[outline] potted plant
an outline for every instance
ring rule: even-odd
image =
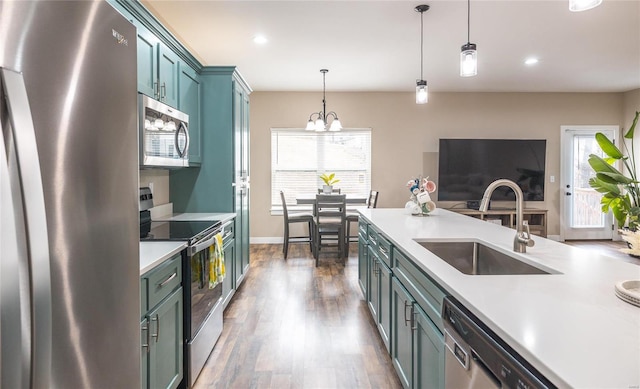
[[[633,231],[638,230],[640,211],[640,184],[637,179],[637,175],[634,148],[634,131],[639,118],[640,112],[636,112],[631,126],[624,136],[631,144],[630,155],[624,155],[622,151],[617,147],[602,133],[597,133],[595,138],[607,158],[602,158],[592,153],[589,157],[588,162],[597,175],[588,181],[590,186],[602,194],[601,204],[603,213],[612,211],[619,227],[627,227]],[[616,161],[622,161],[626,175],[611,165]],[[623,149],[629,154],[629,149],[623,141]]]
[[[333,185],[339,182],[340,180],[335,178],[335,173],[328,174],[324,173],[323,174],[319,176],[323,181],[325,184],[323,187],[323,193],[326,194],[330,194],[332,193]]]

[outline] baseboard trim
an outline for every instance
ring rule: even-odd
[[[282,244],[283,242],[283,237],[250,237],[250,244]]]
[[[560,241],[560,235],[548,235],[547,238],[548,239],[556,241]]]

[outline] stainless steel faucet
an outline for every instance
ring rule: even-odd
[[[506,186],[510,188],[515,192],[516,198],[516,228],[517,232],[514,241],[514,251],[520,253],[525,253],[527,246],[532,247],[535,243],[531,237],[528,222],[523,220],[523,193],[519,186],[513,181],[506,179],[498,179],[491,183],[487,188],[484,193],[479,209],[482,212],[486,212],[488,209],[490,198],[495,189],[501,186]],[[526,233],[522,230],[526,230]]]

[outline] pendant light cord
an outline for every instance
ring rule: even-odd
[[[469,45],[470,41],[470,0],[468,0],[468,42],[467,42]]]
[[[420,40],[421,44],[421,70],[420,68],[421,76],[421,80],[423,80],[424,79],[423,74],[423,35],[424,37],[423,30],[423,17],[424,11],[422,11],[420,12],[421,16],[421,36]]]

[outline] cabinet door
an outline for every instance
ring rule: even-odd
[[[150,32],[138,22],[133,21],[137,28],[137,64],[138,86],[138,91],[150,97],[158,98],[156,85],[158,77],[157,70],[157,64],[159,40]]]
[[[363,237],[359,237],[358,246],[358,279],[359,285],[365,299],[367,298],[368,274],[368,247],[366,242]]]
[[[141,389],[145,389],[148,388],[149,382],[148,383],[149,365],[149,326],[148,328],[149,320],[145,317],[141,322],[140,326],[141,330]]]
[[[189,115],[189,164],[197,166],[202,162],[201,135],[201,84],[197,73],[190,67],[184,63],[180,63],[179,84],[179,109]]]
[[[377,257],[374,250],[371,246],[368,246],[369,278],[369,287],[367,297],[367,301],[369,309],[376,323],[377,323],[378,314],[379,300],[378,262]]]
[[[161,42],[158,51],[158,75],[160,96],[160,100],[173,107],[178,107],[178,86],[179,64],[178,56]]]
[[[226,275],[223,281],[222,290],[223,307],[227,308],[226,307],[230,301],[234,291],[233,285],[234,283],[235,245],[235,240],[232,239],[224,245],[224,255],[225,261]]]
[[[151,388],[176,388],[183,378],[183,303],[182,288],[180,287],[148,314],[150,337],[149,370],[149,383]]]
[[[415,323],[414,344],[414,363],[413,367],[414,375],[414,386],[417,388],[444,388],[444,337],[422,309],[418,305],[414,305],[414,319]]]
[[[379,300],[378,317],[378,328],[388,352],[390,352],[391,320],[391,286],[392,272],[381,260],[378,263]]]
[[[248,121],[249,109],[248,95],[243,91],[234,80],[233,99],[233,131],[234,153],[234,180],[235,184],[234,189],[235,193],[234,198],[234,210],[236,214],[236,255],[239,265],[237,269],[240,272],[236,275],[237,283],[236,288],[241,283],[245,273],[249,266],[249,192],[250,188],[249,163],[249,125]]]
[[[397,279],[398,278],[392,277],[392,300],[391,347],[392,351],[391,354],[394,367],[402,384],[405,388],[409,388],[413,387],[413,378],[412,368],[413,364],[412,339],[412,315],[413,299],[407,291]]]

